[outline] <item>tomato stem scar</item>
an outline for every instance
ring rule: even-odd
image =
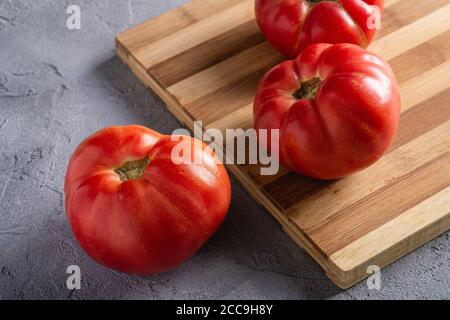
[[[293,96],[297,99],[315,99],[320,85],[321,83],[321,79],[317,77],[316,77],[302,83],[299,89],[293,93]]]
[[[143,159],[134,161],[130,161],[125,163],[120,167],[115,169],[114,171],[119,177],[121,181],[136,180],[142,177],[147,167],[150,162],[149,158],[145,158]]]

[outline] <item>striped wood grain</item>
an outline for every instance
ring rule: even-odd
[[[230,169],[254,198],[271,212],[291,238],[317,261],[336,284],[343,288],[348,287],[368,276],[366,269],[371,264],[385,266],[450,228],[450,18],[450,5],[448,0],[416,0],[412,6],[409,0],[386,0],[383,28],[370,48],[389,61],[398,78],[402,97],[402,113],[397,138],[385,156],[375,165],[353,176],[333,182],[320,181],[300,176],[282,168],[276,176],[260,176],[258,164],[230,165]],[[258,81],[266,71],[284,59],[265,42],[254,19],[253,0],[196,0],[120,34],[117,38],[117,53],[139,78],[165,101],[169,110],[185,125],[192,130],[194,120],[201,120],[206,128],[216,128],[223,131],[229,128],[252,128],[252,104]]]

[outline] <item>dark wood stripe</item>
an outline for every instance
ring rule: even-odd
[[[163,86],[168,87],[181,81],[203,70],[213,66],[237,54],[261,43],[264,42],[264,37],[259,31],[258,27],[255,21],[251,21],[241,25],[236,28],[217,37],[203,43],[161,63],[149,69],[149,71]]]
[[[382,29],[378,31],[377,38],[383,37],[415,21],[448,4],[448,0],[422,0],[406,1],[404,0],[389,7],[385,10],[382,23]]]
[[[434,129],[450,120],[450,108],[449,104],[450,96],[450,87],[442,92],[425,101],[403,113],[400,121],[398,133],[394,142],[389,151],[390,152],[408,143],[418,137]]]
[[[265,192],[275,201],[278,206],[284,209],[287,209],[306,198],[311,194],[321,191],[333,183],[332,181],[322,181],[302,176],[292,172],[290,172],[275,181],[270,183],[264,187]]]
[[[336,252],[350,244],[357,239],[374,230],[400,215],[409,209],[414,207],[434,194],[446,188],[450,183],[450,153],[446,153],[421,167],[392,184],[385,187],[379,190],[368,197],[337,213],[324,225],[306,233],[317,243],[326,254],[330,255]],[[339,230],[338,234],[335,230]]]
[[[400,55],[389,61],[396,75],[398,82],[401,83],[418,75],[426,71],[434,68],[449,60],[450,60],[450,29],[432,39]]]
[[[271,176],[264,175],[264,176],[260,175],[260,171],[262,167],[265,167],[260,164],[251,164],[253,165],[249,165],[243,166],[243,170],[254,180],[254,182],[262,187],[264,187],[289,173],[289,171],[285,168],[281,166],[279,171],[277,175]]]

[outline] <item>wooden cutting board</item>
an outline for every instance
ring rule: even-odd
[[[280,223],[288,235],[321,265],[330,279],[340,287],[347,288],[370,275],[367,270],[370,265],[385,266],[437,236],[450,229],[450,4],[448,0],[415,0],[413,6],[410,0],[387,0],[382,29],[370,49],[389,61],[397,75],[403,100],[400,127],[396,140],[389,152],[374,166],[353,176],[334,182],[324,182],[306,178],[283,170],[276,176],[260,176],[258,165],[230,165],[229,169],[255,199],[265,207]],[[197,0],[122,33],[117,36],[117,53],[143,83],[156,92],[165,102],[168,109],[191,131],[195,120],[201,120],[206,128],[240,128],[247,129],[252,127],[252,104],[258,82],[264,73],[284,59],[265,42],[255,23],[252,0]]]

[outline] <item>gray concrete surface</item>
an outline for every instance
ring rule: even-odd
[[[347,291],[340,291],[326,278],[318,266],[295,246],[266,211],[258,206],[237,183],[233,183],[233,201],[229,216],[221,229],[195,257],[175,271],[152,277],[136,277],[113,272],[95,264],[77,246],[67,223],[63,206],[63,180],[68,159],[80,141],[96,130],[109,125],[142,124],[168,134],[181,126],[165,109],[160,100],[140,84],[126,67],[114,55],[114,34],[131,26],[180,5],[183,0],[110,0],[0,0],[0,296],[4,299],[173,299],[223,298],[228,299],[373,299],[450,298],[450,254],[449,233],[442,236],[382,271],[382,290],[369,290],[365,282]],[[82,30],[69,31],[66,27],[66,7],[72,4],[80,5],[82,12]],[[71,291],[66,288],[66,268],[73,264],[80,266],[82,274],[82,290]]]

